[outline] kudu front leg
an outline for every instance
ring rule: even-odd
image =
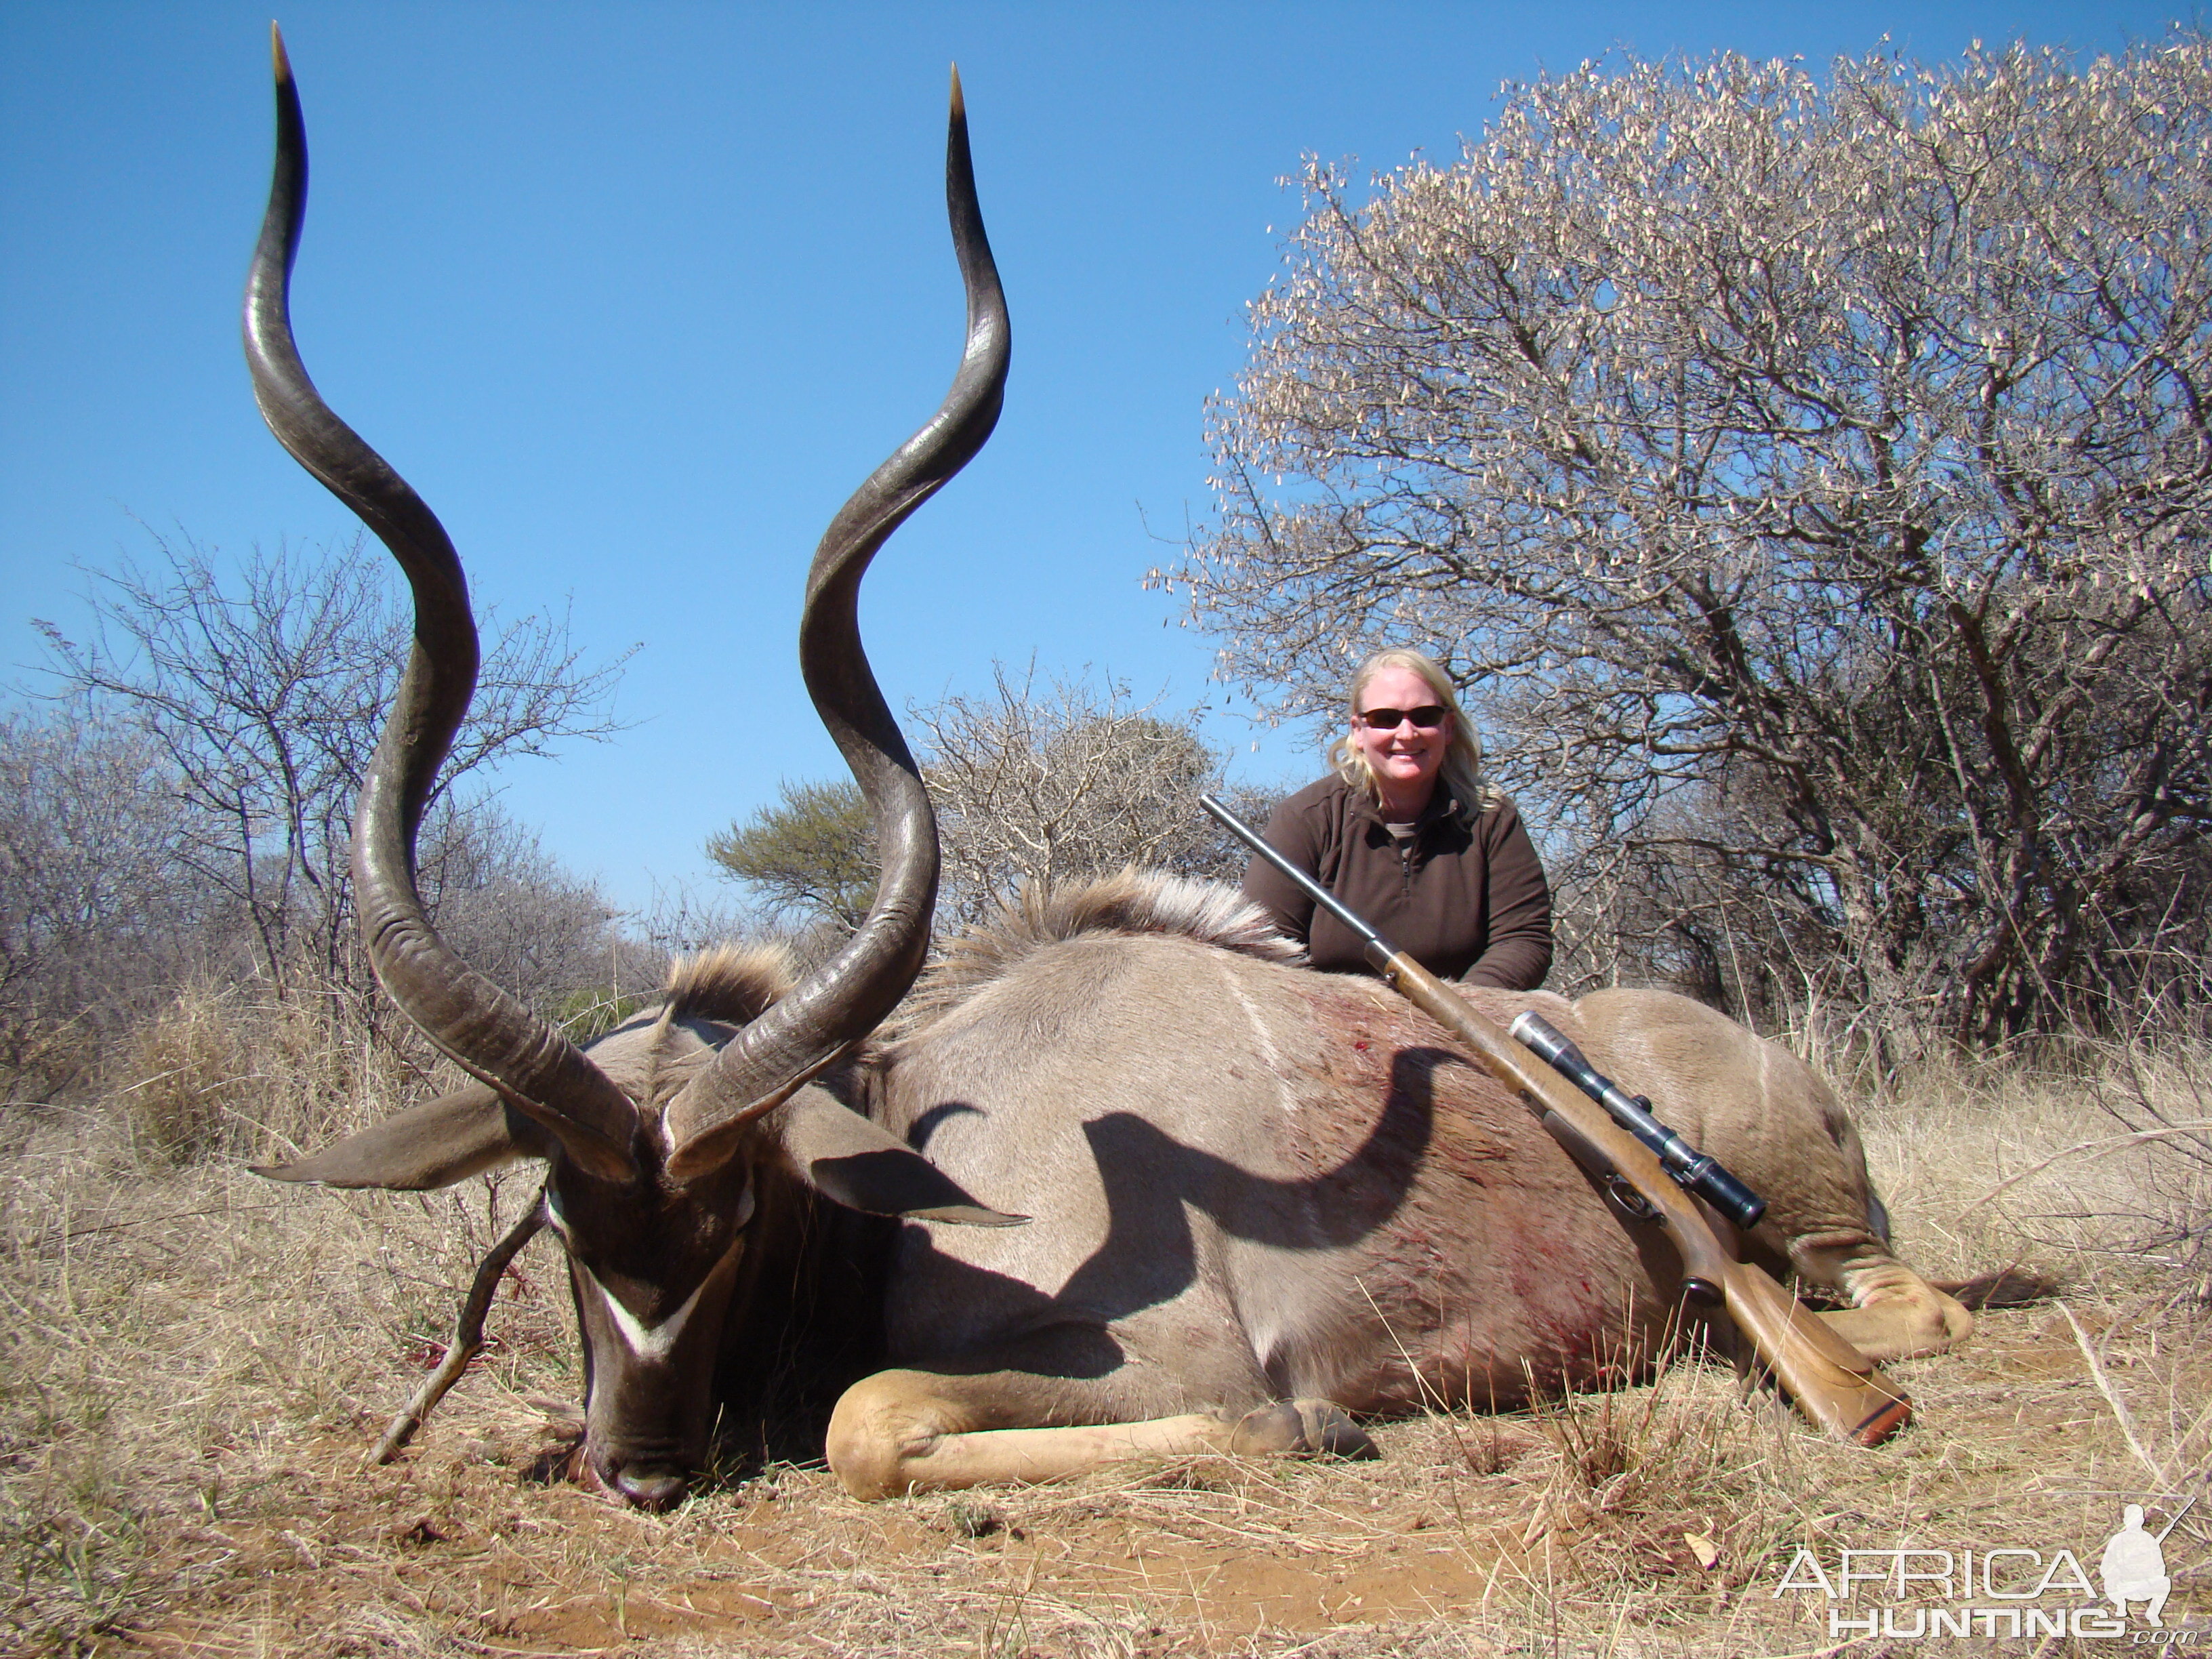
[[[1820,1316],[1875,1363],[1942,1353],[1965,1340],[1974,1328],[1974,1316],[1957,1300],[1929,1283],[1892,1254],[1883,1243],[1871,1237],[1792,1240],[1791,1261],[1808,1279],[1840,1290],[1853,1304],[1849,1309],[1824,1310]]]
[[[1373,1443],[1338,1406],[1323,1400],[1279,1401],[1172,1415],[1132,1415],[1132,1379],[1124,1373],[1098,1380],[1056,1377],[1013,1370],[956,1375],[904,1370],[880,1372],[848,1389],[835,1409],[827,1437],[827,1460],[848,1492],[865,1501],[991,1484],[1035,1484],[1070,1479],[1113,1463],[1204,1455],[1312,1455],[1376,1456]]]

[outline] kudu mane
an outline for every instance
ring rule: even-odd
[[[672,957],[657,1003],[624,1024],[617,1032],[617,1043],[597,1051],[599,1065],[614,1065],[619,1080],[648,1116],[658,1115],[712,1060],[717,1037],[699,1023],[742,1030],[790,992],[796,977],[789,955],[780,944],[747,946],[723,945]],[[625,1048],[620,1044],[623,1033],[635,1034]]]
[[[1304,960],[1301,948],[1275,931],[1263,912],[1232,888],[1218,883],[1128,868],[1077,888],[1059,890],[1032,884],[991,917],[950,941],[944,957],[927,969],[900,1011],[901,1026],[916,1029],[1012,974],[1025,959],[1049,946],[1086,935],[1164,935],[1182,938],[1271,962],[1292,965]]]
[[[788,953],[780,944],[750,946],[721,945],[672,959],[664,993],[661,1018],[670,1021],[696,1018],[740,1025],[748,1024],[789,991],[796,975]]]

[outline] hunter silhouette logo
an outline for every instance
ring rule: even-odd
[[[2142,1506],[2130,1504],[2124,1508],[2123,1528],[2106,1542],[2100,1563],[2100,1577],[2106,1597],[2112,1605],[2115,1616],[2125,1620],[2129,1602],[2146,1601],[2145,1617],[2153,1626],[2162,1626],[2161,1613],[2172,1587],[2165,1568],[2162,1541],[2196,1500],[2193,1496],[2155,1537],[2144,1530]]]
[[[2036,1637],[2112,1639],[2130,1638],[2129,1608],[2139,1605],[2148,1630],[2133,1632],[2135,1642],[2154,1641],[2165,1650],[2203,1638],[2203,1626],[2166,1629],[2162,1615],[2172,1587],[2163,1553],[2163,1541],[2197,1501],[2192,1496],[2155,1534],[2146,1528],[2144,1506],[2130,1503],[2096,1561],[2102,1594],[2074,1551],[2011,1547],[1842,1549],[1826,1565],[1813,1549],[1799,1547],[1772,1592],[1818,1590],[1824,1599],[1830,1636],[1875,1636],[1905,1641],[1936,1636]],[[1856,1605],[1863,1589],[1869,1605]]]

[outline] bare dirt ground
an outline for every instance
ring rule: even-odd
[[[490,1321],[495,1343],[397,1465],[363,1468],[362,1453],[435,1355],[473,1259],[535,1187],[523,1172],[423,1200],[291,1191],[260,1184],[227,1162],[167,1168],[112,1114],[21,1116],[0,1182],[0,1650],[112,1655],[1203,1655],[1406,1656],[2112,1652],[2152,1633],[2136,1615],[2128,1638],[1832,1635],[1820,1592],[1776,1589],[1802,1547],[1832,1572],[1839,1549],[2070,1549],[2091,1578],[2124,1503],[2145,1503],[2154,1530],[2206,1481],[2212,1446],[2212,1300],[2201,1231],[2212,1212],[2201,1129],[2123,1135],[2077,1085],[1954,1078],[1863,1117],[1907,1256],[1939,1276],[2021,1261],[2063,1281],[2059,1300],[1991,1314],[1958,1353],[1891,1368],[1917,1399],[1917,1425],[1874,1452],[1828,1443],[1715,1365],[1679,1364],[1649,1386],[1499,1417],[1440,1414],[1380,1427],[1382,1463],[1202,1462],[1134,1467],[1068,1485],[860,1505],[807,1464],[723,1476],[668,1516],[629,1514],[550,1476],[562,1429],[538,1400],[574,1400],[580,1384],[557,1248],[544,1236],[521,1256]],[[2170,1626],[2212,1623],[2212,1494],[2166,1538]],[[2186,1067],[2163,1074],[2159,1107],[2175,1125],[2207,1118]],[[1878,1603],[1863,1585],[1844,1611],[1863,1617]]]

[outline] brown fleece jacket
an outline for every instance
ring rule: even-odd
[[[1405,842],[1393,836],[1367,795],[1332,775],[1296,793],[1274,811],[1264,838],[1398,947],[1438,976],[1510,990],[1540,987],[1553,956],[1549,893],[1538,856],[1510,799],[1499,795],[1467,826],[1441,786]],[[1299,890],[1289,879],[1255,855],[1243,882],[1243,892],[1269,912],[1281,932],[1306,944],[1312,966],[1327,971],[1370,972],[1358,939]]]

